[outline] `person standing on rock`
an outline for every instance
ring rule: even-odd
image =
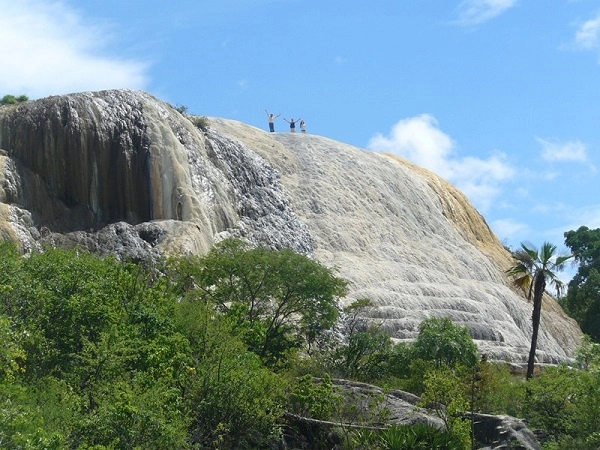
[[[306,125],[305,121],[301,119],[300,122],[300,127],[301,133],[305,134],[306,132]]]
[[[288,120],[284,118],[284,120],[290,124],[290,131],[291,133],[295,133],[296,131],[296,121],[292,118],[289,120]],[[303,119],[297,119],[301,121]]]
[[[280,116],[281,114],[274,115],[273,113],[269,113],[266,108],[265,111],[268,117],[269,129],[270,132],[275,132],[274,125],[276,118]]]

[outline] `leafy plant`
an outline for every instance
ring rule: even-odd
[[[320,420],[329,420],[339,404],[340,396],[335,394],[331,378],[327,373],[322,380],[315,380],[309,374],[298,378],[291,391],[289,398],[291,411],[299,415]]]
[[[515,265],[508,269],[506,273],[513,278],[513,284],[526,292],[529,300],[533,299],[532,328],[532,333],[526,378],[529,379],[533,377],[536,350],[541,314],[542,302],[547,283],[555,286],[559,295],[562,288],[562,282],[556,274],[563,269],[566,261],[574,256],[558,254],[556,246],[548,242],[544,242],[539,250],[530,244],[522,243],[521,249],[513,253]]]
[[[7,105],[16,104],[22,102],[28,101],[30,99],[25,95],[21,95],[17,97],[9,94],[10,95],[5,95],[0,101],[1,106],[2,105]]]
[[[208,131],[209,127],[210,129],[210,124],[209,119],[205,116],[190,116],[190,121],[199,129],[204,132]]]
[[[259,355],[263,362],[273,366],[284,361],[289,353],[307,346],[321,334],[328,331],[335,323],[338,316],[337,300],[346,293],[346,281],[335,276],[332,271],[307,257],[287,249],[273,250],[262,248],[252,248],[239,240],[225,240],[218,244],[204,258],[193,258],[173,264],[170,268],[180,281],[180,288],[184,294],[210,304],[229,321],[231,328],[252,351]]]
[[[413,425],[393,425],[384,430],[357,430],[352,433],[352,441],[351,446],[352,450],[463,450],[466,448],[463,442],[447,432],[426,424],[415,424]]]
[[[478,350],[467,328],[455,325],[449,318],[430,318],[425,320],[420,324],[418,336],[413,347],[413,358],[430,362],[435,368],[460,366],[469,367],[474,367],[478,361]]]
[[[433,411],[435,415],[442,419],[446,431],[456,439],[461,442],[465,449],[470,443],[471,435],[470,422],[462,418],[462,413],[468,410],[469,404],[465,394],[462,380],[452,371],[447,368],[436,368],[426,373],[424,382],[425,390],[420,399],[419,405]]]

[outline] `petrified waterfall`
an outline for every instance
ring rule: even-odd
[[[55,245],[82,245],[91,249],[139,259],[152,258],[165,253],[197,254],[206,252],[214,242],[228,236],[242,237],[256,244],[289,248],[312,255],[324,264],[338,268],[340,275],[350,281],[350,299],[369,297],[375,305],[365,315],[382,326],[398,339],[413,339],[424,317],[448,316],[456,323],[469,327],[481,350],[491,358],[520,362],[526,359],[531,329],[531,304],[511,288],[503,272],[512,263],[508,254],[482,218],[459,191],[439,177],[394,156],[373,153],[318,136],[266,132],[241,123],[213,118],[204,132],[172,107],[140,91],[108,91],[55,97],[0,108],[0,231],[3,237],[17,241],[25,252],[46,242]],[[558,305],[549,298],[545,302],[539,338],[538,361],[549,363],[570,358],[582,334],[575,322],[565,316]]]

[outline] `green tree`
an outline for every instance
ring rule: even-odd
[[[532,426],[544,430],[549,440],[559,443],[554,448],[567,449],[596,450],[600,444],[600,377],[600,373],[596,370],[577,370],[563,365],[546,369],[539,376],[527,383],[523,409],[523,413]]]
[[[195,362],[190,381],[186,386],[186,396],[191,399],[192,420],[191,427],[192,440],[206,448],[263,448],[267,440],[277,433],[277,424],[281,418],[284,393],[287,383],[284,377],[274,373],[263,365],[257,355],[249,351],[241,340],[231,333],[227,319],[215,313],[212,305],[197,301],[182,300],[178,303],[175,315],[175,321],[179,330],[187,337],[191,345],[191,356]]]
[[[13,344],[0,353],[12,354],[13,366],[10,375],[16,380],[8,387],[17,405],[0,422],[0,435],[6,433],[25,442],[38,440],[38,427],[44,430],[43,439],[59,442],[59,449],[98,445],[113,448],[186,448],[190,399],[184,395],[193,361],[189,357],[189,342],[173,328],[172,315],[176,303],[162,278],[157,278],[140,266],[117,261],[113,258],[101,258],[82,251],[49,250],[23,258],[2,247],[0,282],[0,308],[10,322],[9,329]],[[23,428],[23,422],[33,424]]]
[[[371,301],[367,299],[359,299],[344,308],[344,328],[345,342],[338,345],[333,353],[334,366],[343,377],[368,382],[373,382],[381,379],[388,375],[393,348],[393,344],[390,335],[375,324],[368,325],[360,315],[367,308],[371,306]]]
[[[183,294],[209,302],[230,321],[232,327],[251,350],[268,364],[275,364],[282,361],[289,352],[308,346],[334,325],[339,314],[337,300],[346,294],[347,281],[335,276],[331,270],[305,256],[287,249],[275,250],[260,247],[251,248],[240,240],[225,240],[218,244],[204,257],[180,261],[171,266]]]
[[[445,366],[453,368],[459,366],[463,366],[469,368],[475,366],[478,361],[478,350],[467,328],[455,325],[449,318],[430,318],[425,320],[420,324],[418,336],[414,344],[413,351],[413,358],[431,362],[436,369]]]
[[[405,381],[407,389],[418,395],[424,392],[425,388],[424,381],[428,372],[444,368],[452,371],[458,376],[465,377],[478,362],[478,350],[467,328],[455,325],[449,318],[430,318],[424,320],[420,325],[420,331],[408,355],[402,355],[402,351],[398,356],[399,362],[407,361],[409,365],[409,378]],[[396,371],[401,374],[401,370]]]
[[[565,233],[565,243],[570,249],[579,268],[573,279],[569,282],[566,296],[562,303],[565,309],[580,324],[582,331],[600,343],[600,229],[591,229],[583,226],[575,231],[569,231]]]
[[[558,255],[556,246],[545,241],[539,250],[530,244],[522,243],[520,249],[512,254],[516,264],[505,272],[513,278],[514,284],[526,291],[529,300],[533,297],[532,328],[532,334],[526,378],[530,379],[533,375],[543,296],[546,288],[547,283],[554,285],[559,293],[563,283],[557,278],[557,272],[563,270],[565,262],[570,259],[573,255]]]
[[[419,402],[420,406],[430,409],[443,421],[445,430],[461,442],[464,449],[468,448],[471,441],[471,426],[470,421],[462,417],[464,412],[468,410],[468,401],[465,395],[463,383],[460,377],[448,367],[440,367],[425,373],[424,382],[425,389]]]

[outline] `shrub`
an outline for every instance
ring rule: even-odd
[[[382,431],[374,430],[359,430],[352,433],[351,449],[386,450],[464,450],[464,445],[460,440],[443,430],[438,429],[426,424],[416,424],[414,425],[393,425],[387,429]]]
[[[27,101],[30,99],[25,95],[21,95],[17,97],[13,95],[7,94],[9,95],[6,95],[0,100],[0,104],[5,105],[11,105]]]
[[[205,116],[191,116],[190,119],[193,124],[199,129],[204,132],[208,131],[209,127],[210,129],[210,124],[208,118]]]
[[[445,366],[450,367],[462,366],[470,368],[475,366],[478,361],[478,350],[466,327],[456,326],[449,318],[431,318],[423,321],[420,326],[420,331],[413,349],[413,358],[431,362],[436,367],[441,367]]]
[[[330,377],[327,373],[321,382],[315,382],[310,375],[306,375],[297,379],[296,383],[292,390],[290,397],[290,407],[291,411],[299,415],[320,420],[329,420],[332,414],[339,404],[340,396],[334,393],[333,385]]]

